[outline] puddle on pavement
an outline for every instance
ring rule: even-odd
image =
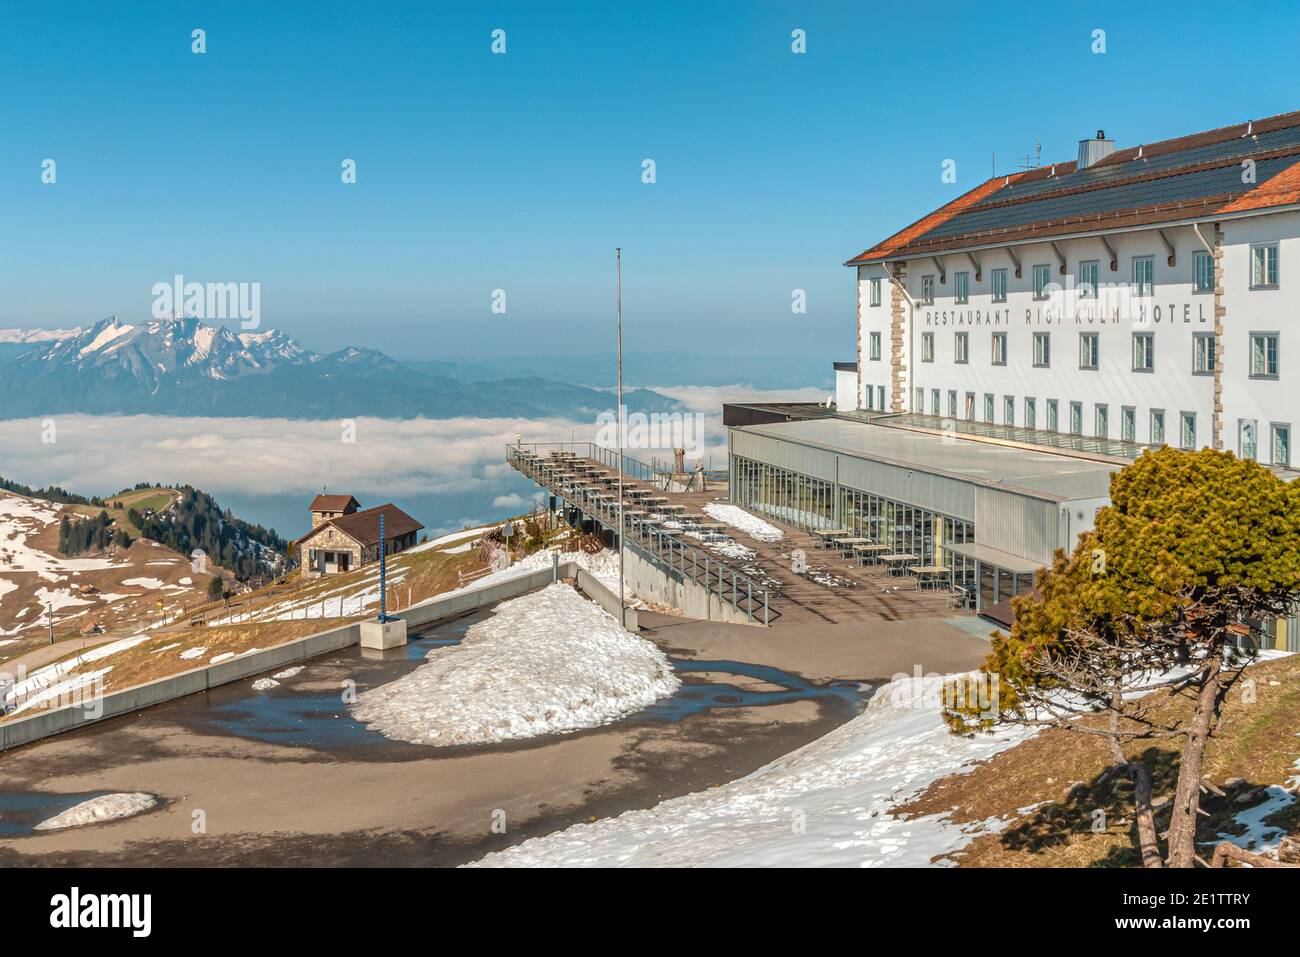
[[[429,747],[390,740],[355,720],[343,698],[341,679],[336,687],[321,691],[322,678],[341,674],[355,682],[358,694],[396,679],[420,666],[432,649],[457,644],[473,624],[490,616],[490,612],[481,612],[418,630],[404,648],[381,653],[350,649],[330,658],[309,663],[306,671],[268,691],[252,691],[247,681],[209,691],[204,703],[176,715],[200,732],[232,734],[268,743],[328,751],[358,747],[391,749],[395,758],[403,751],[425,756]],[[670,659],[684,683],[676,694],[624,719],[673,722],[714,709],[760,707],[807,700],[842,705],[851,715],[862,708],[870,694],[871,686],[849,681],[814,683],[779,669],[736,661]],[[690,683],[693,674],[732,675],[745,680],[734,683],[712,680]],[[310,684],[310,689],[295,690],[295,684]]]
[[[35,832],[36,825],[86,801],[112,792],[100,790],[74,793],[50,793],[42,792],[8,793],[0,792],[0,837],[8,838],[29,835]]]

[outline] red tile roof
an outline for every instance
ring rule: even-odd
[[[988,181],[847,262],[850,266],[893,259],[933,255],[967,248],[1065,236],[1072,234],[1207,218],[1216,215],[1300,204],[1300,115],[1299,111],[1116,151],[1081,172],[1072,161]],[[1238,171],[1248,159],[1257,163],[1259,182],[1243,182]]]
[[[318,494],[310,504],[309,510],[314,512],[319,511],[341,512],[346,510],[350,505],[359,509],[360,504],[352,495],[334,495]]]
[[[419,530],[424,526],[390,502],[386,504],[325,521],[298,540],[299,545],[329,527],[334,527],[364,546],[379,544],[379,517],[384,516],[384,534],[388,541]]]
[[[887,258],[892,252],[905,248],[915,239],[974,205],[1011,182],[1021,178],[1026,174],[1013,174],[1009,176],[999,176],[985,182],[897,233],[888,239],[849,261],[846,265],[853,265]]]

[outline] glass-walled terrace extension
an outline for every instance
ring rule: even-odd
[[[734,455],[733,500],[738,504],[807,531],[841,528],[873,543],[889,545],[895,553],[915,555],[920,565],[940,565],[950,569],[954,586],[974,588],[979,584],[975,559],[950,551],[947,546],[974,542],[974,523],[915,506]]]

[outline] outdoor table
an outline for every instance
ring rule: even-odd
[[[930,565],[928,566],[918,565],[907,568],[908,572],[917,578],[917,589],[919,590],[928,584],[933,587],[946,577],[949,571],[945,566]]]
[[[917,555],[905,553],[895,553],[891,554],[886,554],[881,556],[881,561],[888,566],[891,576],[898,576],[904,572],[904,566],[910,562],[917,562],[921,559]]]
[[[881,555],[890,551],[892,546],[875,543],[873,544],[856,544],[852,546],[852,550],[858,558],[860,564],[870,563],[873,564],[877,563]]]
[[[847,551],[851,551],[855,545],[873,544],[873,540],[869,538],[845,536],[835,538],[833,543],[837,551],[842,554]]]
[[[827,547],[827,543],[833,539],[849,536],[851,533],[849,529],[843,528],[815,530],[813,534],[820,542],[823,547]]]

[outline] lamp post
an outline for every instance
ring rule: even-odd
[[[620,626],[625,628],[626,622],[624,587],[624,456],[623,452],[624,432],[622,365],[621,277],[621,247],[616,247],[616,304],[617,326],[617,407],[618,497],[618,539]]]

